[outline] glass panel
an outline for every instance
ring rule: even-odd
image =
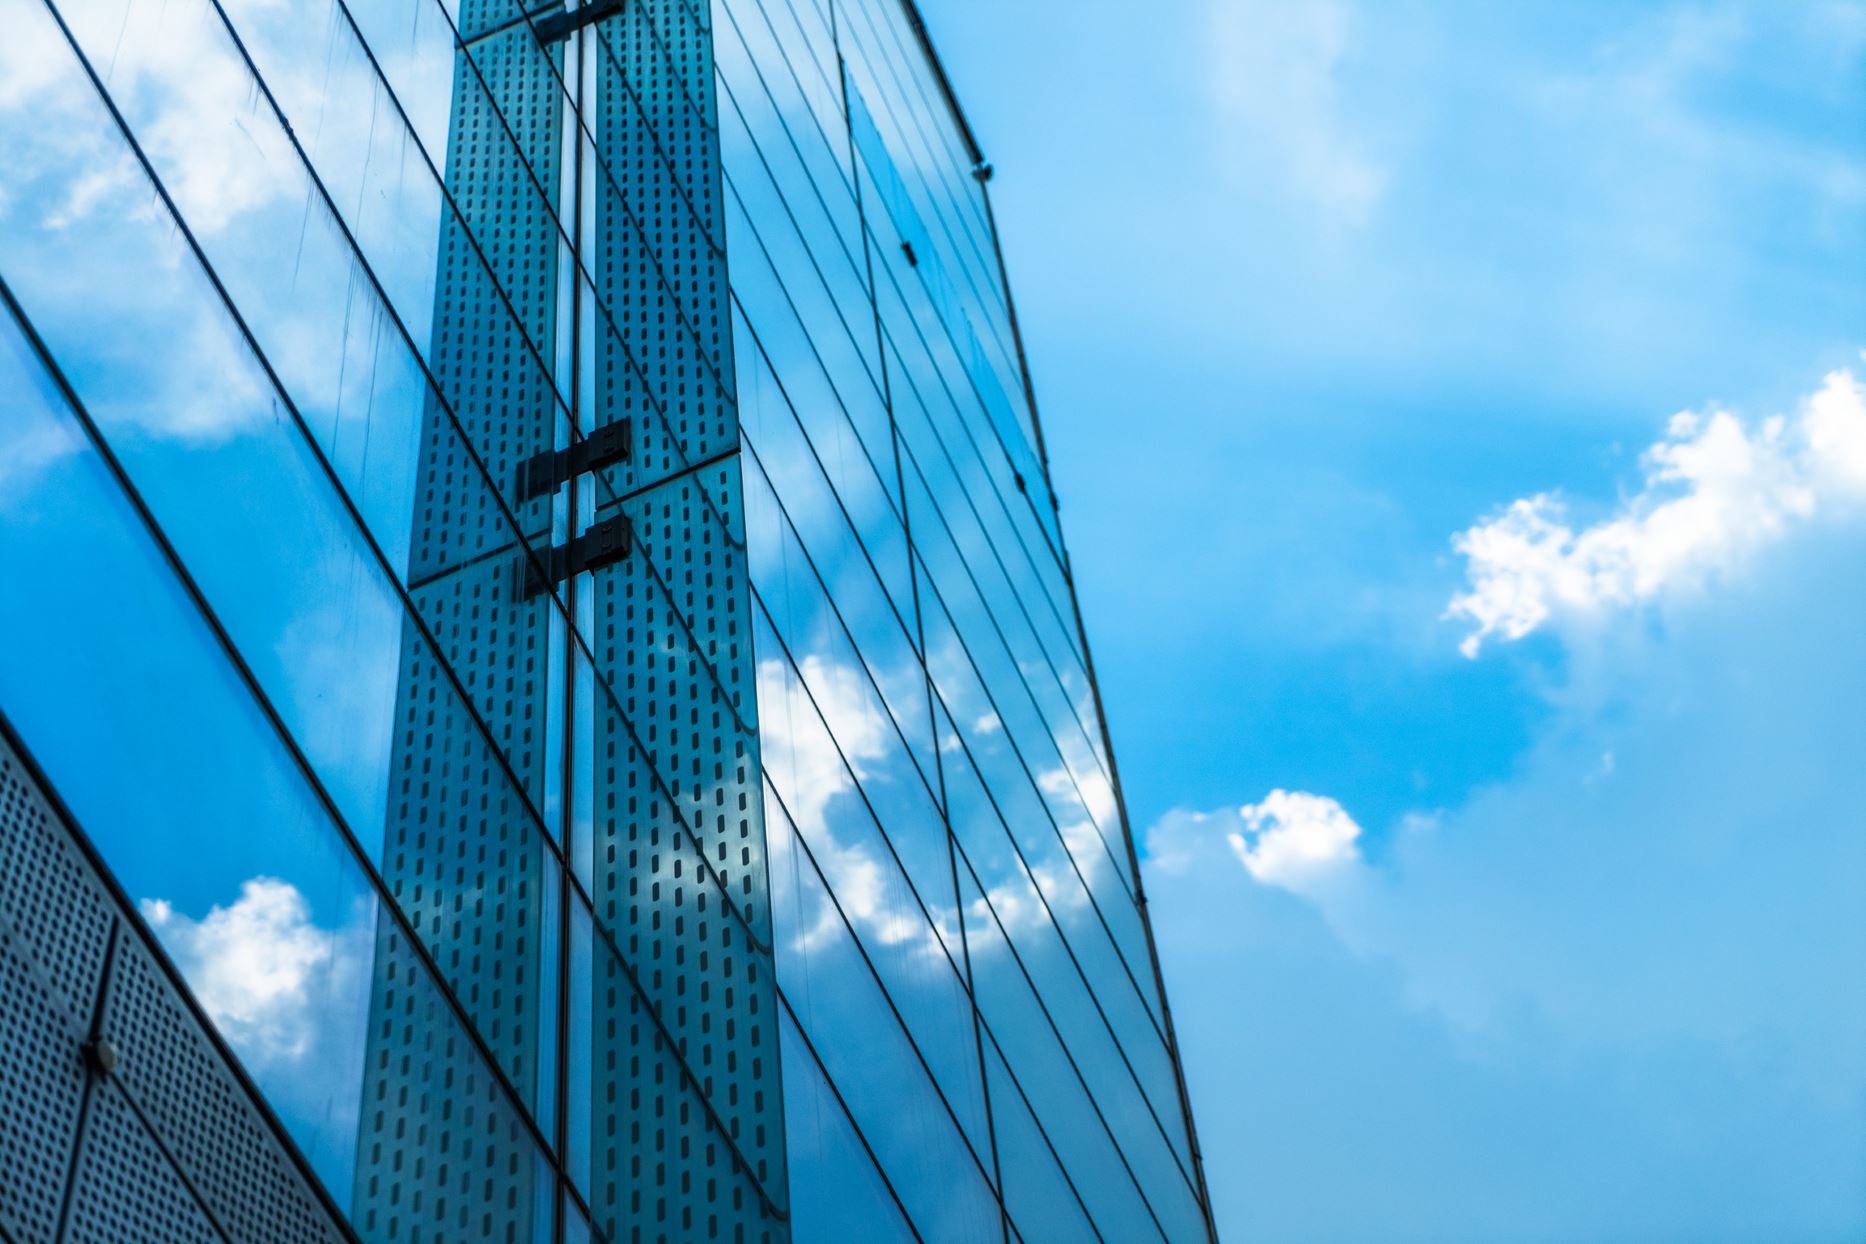
[[[918,1239],[812,1055],[794,1021],[786,1014],[780,1027],[785,1071],[783,1106],[794,1210],[791,1222],[792,1239],[802,1242],[829,1241],[906,1242]]]
[[[1001,1238],[998,1206],[989,1184],[989,1149],[973,1147],[956,1124],[952,1100],[938,1092],[921,1051],[910,1039],[890,998],[880,990],[868,952],[856,939],[849,912],[827,888],[816,857],[802,848],[775,794],[767,802],[766,826],[771,837],[774,901],[781,913],[778,970],[790,1014],[809,1036],[818,1060],[896,1189],[921,1235],[928,1240],[979,1241]],[[913,943],[903,938],[887,945],[880,952],[944,958],[930,930],[921,925]],[[949,1019],[962,1022],[970,1054],[970,1006],[962,991],[948,991]],[[827,870],[848,892],[855,877],[830,845]],[[958,1069],[971,1080],[956,1087],[976,1100],[982,1091],[975,1062]],[[840,902],[857,903],[861,895],[849,892]]]
[[[742,340],[740,412],[743,431],[758,447],[768,447],[764,470],[787,498],[793,488],[811,488],[811,474],[822,475],[834,488],[836,505],[856,532],[870,562],[886,586],[897,614],[910,618],[914,607],[907,546],[891,474],[881,474],[890,457],[876,458],[847,415],[810,342],[788,310],[765,317],[759,330],[735,307],[734,325]],[[801,509],[797,521],[812,525],[833,521],[833,515]],[[741,262],[734,269],[742,274],[747,265]]]
[[[1031,1244],[1065,1244],[1070,1241],[1101,1241],[1074,1186],[1058,1164],[1057,1156],[1020,1087],[1013,1080],[995,1046],[988,1046],[985,1052],[993,1119],[1005,1177],[1005,1206],[1014,1236]]]
[[[959,411],[974,400],[962,377],[950,376],[939,368],[917,332],[903,340],[890,336],[890,375],[912,390],[916,402],[896,408],[903,444],[904,470],[919,474],[969,557],[996,560],[1043,640],[1060,662],[1067,653],[1076,664],[1081,660],[1066,581],[1029,519],[1029,509],[1012,485],[1010,466],[995,445],[982,452],[973,430]],[[884,328],[899,321],[884,298]]]
[[[53,305],[46,338],[76,377],[80,400],[101,412],[100,425],[371,860],[375,861],[527,1101],[536,1102],[538,965],[543,940],[539,886],[547,855],[535,813],[517,779],[537,791],[544,768],[534,681],[507,701],[505,751],[496,751],[379,559],[343,505],[302,424],[293,418],[253,356],[178,235],[149,213],[115,217],[111,225],[33,237],[35,254],[110,266],[112,284],[87,291],[81,314],[60,304],[62,285],[32,270],[18,292],[28,306]],[[193,432],[159,428],[111,401],[117,392],[161,393],[166,389],[194,394]],[[460,901],[458,864],[425,845],[433,838],[497,863],[498,890]],[[187,349],[118,351],[145,314],[190,327]],[[514,961],[481,971],[463,948],[483,938],[505,941]],[[60,170],[76,181],[96,166]]]
[[[990,918],[982,890],[962,860],[960,870],[975,991],[990,1048],[996,1048],[1045,1131],[1104,1239],[1128,1241],[1163,1239],[1164,1235],[1132,1175],[1107,1119],[1098,1111],[1012,955],[996,921]],[[1012,1103],[1005,1084],[995,1081],[989,1086],[994,1110]],[[1009,1195],[1020,1172],[1007,1168],[1004,1177]],[[1027,1232],[1037,1229],[1027,1220],[1022,1228]]]
[[[963,754],[978,772],[996,810],[1043,890],[1050,908],[1089,967],[1090,978],[1112,984],[1125,980],[1130,991],[1147,1000],[1144,977],[1132,965],[1148,970],[1147,946],[1138,907],[1130,900],[1093,827],[1077,821],[1059,825],[1041,796],[1036,778],[1003,729],[996,707],[977,677],[948,618],[928,592],[923,594],[928,665],[942,705],[964,747]]]
[[[815,657],[804,662],[810,673],[801,674],[772,631],[762,625],[758,633],[767,793],[785,812],[785,826],[794,827],[811,867],[820,872],[941,1087],[980,1152],[987,1152],[971,1019],[958,963],[957,920],[944,829],[936,814],[915,815],[906,783],[889,771],[877,710],[862,703],[847,668]],[[791,919],[774,933],[780,952],[816,951],[829,933],[818,927],[828,912],[796,910],[803,862],[793,855],[785,872],[772,860],[774,915]],[[938,889],[918,890],[901,870],[902,860],[938,864]],[[766,832],[774,850],[791,842],[767,821]],[[775,907],[780,896],[792,896],[789,910]],[[859,740],[853,756],[840,739]]]
[[[860,665],[846,664],[851,673],[859,670],[886,706],[888,725],[910,751],[901,776],[914,776],[932,795],[936,774],[926,676],[908,630],[912,615],[903,620],[881,589],[871,563],[842,520],[836,500],[808,462],[790,472],[789,486],[780,494],[765,471],[766,461],[796,465],[795,446],[779,443],[769,459],[747,438],[747,505],[754,587],[777,618],[786,640],[802,661],[823,660],[848,645],[857,648]],[[799,514],[811,527],[809,547],[791,517]],[[927,874],[915,871],[916,880],[925,886]]]

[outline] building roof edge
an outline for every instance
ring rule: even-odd
[[[974,166],[985,163],[984,156],[931,38],[916,0],[900,0],[903,11],[930,65],[942,96],[958,128]]]

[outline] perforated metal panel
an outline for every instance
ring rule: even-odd
[[[45,1241],[53,1238],[77,1133],[79,1113],[86,1085],[70,1015],[32,963],[29,950],[5,923],[0,923],[0,1234],[15,1240]],[[9,820],[0,830],[10,845],[19,826]]]
[[[119,1088],[106,1082],[91,1095],[86,1131],[75,1177],[66,1241],[100,1244],[215,1244],[234,1237],[224,1235],[135,1115]]]
[[[101,1033],[118,1051],[114,1082],[134,1099],[141,1115],[226,1232],[238,1241],[333,1240],[342,1238],[305,1193],[300,1176],[281,1151],[268,1128],[249,1110],[246,1094],[197,1023],[184,1010],[150,952],[136,937],[126,935],[118,939],[101,1014]]]
[[[64,829],[59,827],[17,760],[0,740],[0,912],[39,966],[64,1007],[73,1014],[85,1014],[82,1008],[95,995],[114,913],[109,902],[92,886],[90,868]]]
[[[541,806],[545,796],[550,601],[520,592],[511,507],[533,548],[548,549],[551,498],[520,501],[509,487],[523,462],[553,446],[556,394],[542,363],[554,350],[558,255],[553,224],[533,176],[555,192],[559,123],[553,60],[522,23],[456,52],[446,180],[460,216],[445,216],[439,245],[432,364],[444,405],[431,397],[425,415],[411,547],[411,597],[440,649],[432,651],[410,621],[405,627],[382,869],[386,885],[506,1076],[534,1108],[540,1083],[540,1009],[552,1004],[540,981],[544,917],[541,840],[523,795]],[[387,1240],[530,1240],[535,1216],[533,1145],[453,1019],[419,989],[417,962],[402,933],[385,920],[378,934],[354,1214],[364,1235]],[[461,15],[469,33],[517,13],[510,4],[480,0]],[[457,678],[510,770],[508,774],[452,688]]]
[[[51,1241],[123,1241],[127,1244],[229,1239],[267,1244],[308,1244],[348,1239],[159,961],[138,921],[122,910],[7,738],[0,734],[0,1235],[27,1244]],[[94,1034],[114,1053],[109,1071],[90,1070],[82,1048]]]
[[[592,263],[597,295],[611,311],[612,331],[598,337],[596,421],[633,420],[637,442],[630,462],[610,473],[611,494],[634,526],[636,556],[595,574],[595,657],[619,704],[600,704],[596,723],[594,900],[732,1144],[723,1144],[671,1075],[641,1073],[667,1063],[658,1029],[609,966],[597,989],[595,1216],[616,1240],[779,1240],[789,1232],[733,1172],[735,1147],[766,1196],[781,1207],[786,1196],[774,984],[768,952],[769,917],[742,521],[727,279],[711,39],[697,7],[678,0],[642,0],[600,26],[595,134],[604,166]]]
[[[524,1124],[465,1035],[426,980],[417,959],[400,932],[385,924],[378,934],[376,993],[366,1073],[354,1223],[364,1239],[425,1244],[464,1239],[516,1244],[532,1238],[537,1173]]]
[[[597,575],[598,662],[608,671],[635,736],[612,707],[598,714],[596,902],[710,1102],[767,1194],[781,1203],[784,1185],[777,1091],[776,1008],[769,954],[746,935],[768,941],[769,919],[756,740],[749,731],[752,673],[743,557],[709,516],[709,506],[737,522],[738,466],[734,459],[683,475],[628,502],[640,555]],[[607,978],[599,984],[597,1118],[633,1097],[641,1100],[613,1133],[599,1137],[598,1168],[616,1181],[598,1191],[597,1213],[618,1238],[668,1238],[667,1203],[683,1206],[687,1182],[732,1188],[730,1150],[681,1138],[701,1136],[700,1120],[661,1143],[641,1120],[677,1118],[683,1107],[675,1084],[630,1082],[658,1037],[624,988]],[[703,1206],[722,1220],[718,1239],[762,1239],[781,1229],[753,1199]],[[649,1154],[694,1153],[686,1165],[644,1164],[630,1152],[646,1144]],[[697,867],[695,840],[713,875]]]

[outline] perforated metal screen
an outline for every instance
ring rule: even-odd
[[[21,1244],[92,1241],[152,1244],[186,1241],[322,1242],[349,1238],[314,1190],[142,932],[98,874],[7,733],[0,731],[0,1233]]]

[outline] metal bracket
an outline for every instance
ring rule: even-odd
[[[574,476],[626,460],[629,456],[631,440],[631,420],[623,419],[594,429],[585,437],[574,442],[566,449],[544,451],[521,463],[518,471],[517,500],[521,502],[552,493]]]
[[[623,0],[589,0],[581,6],[541,18],[534,23],[534,31],[541,44],[547,45],[565,39],[578,30],[597,21],[620,12],[623,7]]]
[[[532,558],[520,556],[521,599],[531,599],[584,570],[593,570],[616,562],[627,556],[632,544],[632,530],[628,517],[618,515],[591,526],[584,534],[550,550],[548,554],[549,583],[541,576],[540,568]]]

